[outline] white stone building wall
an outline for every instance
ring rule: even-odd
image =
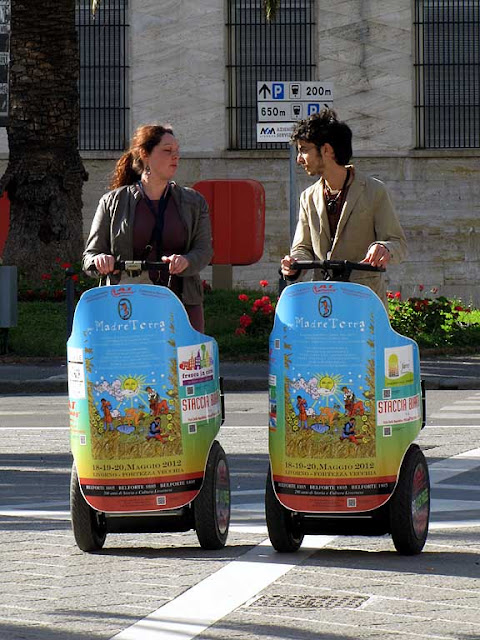
[[[383,180],[389,188],[409,242],[409,258],[403,265],[389,269],[391,288],[408,295],[418,292],[417,286],[439,287],[439,294],[453,295],[480,305],[478,278],[480,267],[480,150],[415,151],[415,125],[412,45],[413,1],[405,0],[317,0],[317,80],[334,82],[335,109],[353,130],[354,161],[362,170]],[[180,183],[190,185],[201,179],[228,178],[254,178],[263,183],[266,194],[266,235],[264,255],[259,265],[233,268],[234,286],[256,286],[260,278],[266,278],[276,285],[279,259],[287,251],[289,243],[289,168],[288,151],[227,151],[227,122],[226,17],[224,0],[132,0],[130,26],[130,91],[131,127],[150,121],[167,121],[172,123],[181,143],[183,157],[177,177]],[[91,179],[84,186],[84,217],[86,234],[99,198],[106,189],[116,155],[85,153],[84,160]],[[299,190],[312,182],[299,167],[297,173]],[[4,138],[0,137],[0,152],[6,152]]]

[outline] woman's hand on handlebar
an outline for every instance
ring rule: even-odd
[[[373,243],[369,248],[365,257],[361,262],[370,264],[377,267],[386,267],[390,260],[391,255],[389,250],[383,245],[379,243]]]
[[[295,263],[296,259],[288,255],[287,255],[282,259],[281,260],[281,272],[283,276],[292,276],[297,274],[299,270],[295,270],[291,269],[291,265]]]
[[[183,255],[173,254],[169,256],[162,256],[162,261],[169,264],[169,273],[173,275],[179,274],[183,272],[189,265],[189,261]]]
[[[110,274],[114,272],[115,259],[114,256],[107,254],[98,254],[93,258],[94,265],[96,270],[99,274],[104,275]]]

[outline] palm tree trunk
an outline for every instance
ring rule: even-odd
[[[77,85],[79,65],[79,59],[75,20],[75,0],[11,0],[11,17],[10,109],[7,129],[9,144],[9,161],[7,169],[0,182],[0,189],[7,191],[11,202],[10,229],[4,253],[4,263],[16,265],[30,276],[51,270],[56,258],[71,262],[79,260],[83,247],[81,194],[83,182],[87,177],[78,149],[79,102]]]

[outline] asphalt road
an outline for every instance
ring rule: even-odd
[[[427,425],[418,438],[429,464],[432,484],[432,516],[430,532],[424,552],[416,557],[399,557],[388,535],[376,538],[308,536],[298,554],[276,555],[267,539],[263,508],[264,483],[267,466],[267,395],[263,392],[226,395],[227,418],[219,438],[229,458],[233,499],[232,522],[227,546],[220,552],[202,552],[194,532],[166,534],[109,534],[103,552],[84,555],[75,545],[70,528],[68,499],[71,458],[68,439],[66,395],[0,397],[0,533],[1,557],[0,640],[92,640],[97,638],[122,640],[209,639],[264,640],[387,639],[476,640],[480,639],[480,443],[480,391],[427,391]]]

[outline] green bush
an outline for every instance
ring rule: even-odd
[[[81,263],[69,263],[57,258],[54,264],[50,270],[39,275],[37,273],[34,278],[22,272],[19,273],[18,280],[18,297],[19,301],[60,301],[65,300],[66,294],[67,270],[75,285],[75,291],[78,297],[84,291],[95,285],[94,280],[85,275],[81,268]]]
[[[458,301],[449,299],[443,296],[435,298],[423,297],[413,297],[402,301],[399,293],[388,292],[388,297],[390,321],[392,328],[402,334],[415,340],[421,348],[443,348],[455,346],[480,345],[480,325],[476,322],[466,322],[465,318],[473,312],[469,307],[465,307]]]

